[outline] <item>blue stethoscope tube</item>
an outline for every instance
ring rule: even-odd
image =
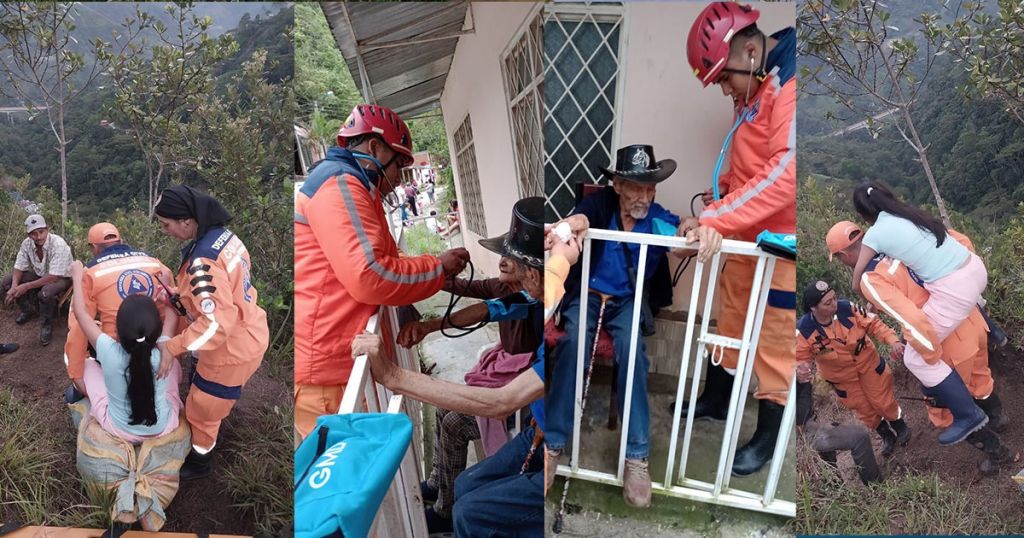
[[[734,125],[727,134],[722,146],[713,171],[712,182],[713,199],[717,202],[721,198],[719,190],[719,180],[718,180],[725,156],[729,149],[734,134],[743,123],[752,119],[753,112],[756,110],[757,102],[750,106],[744,106],[740,112]]]

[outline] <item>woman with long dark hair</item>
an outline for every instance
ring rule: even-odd
[[[911,345],[905,349],[904,364],[922,383],[924,393],[950,409],[954,417],[954,423],[939,435],[940,444],[955,444],[986,424],[988,417],[975,403],[959,375],[942,360],[941,342],[975,309],[987,284],[987,272],[983,262],[976,254],[949,235],[943,222],[926,212],[899,199],[880,182],[868,182],[860,185],[853,191],[854,208],[871,226],[864,234],[859,258],[854,269],[853,288],[876,304],[886,305],[867,280],[860,279],[871,261],[880,254],[901,262],[918,277],[930,296],[921,309],[928,323],[914,323],[891,309],[887,312],[901,323]]]
[[[186,404],[186,417],[192,429],[192,448],[180,473],[182,480],[204,477],[212,471],[212,455],[221,423],[241,396],[242,388],[260,365],[268,345],[269,333],[265,311],[258,304],[257,291],[250,281],[251,262],[247,249],[240,239],[226,227],[231,218],[227,210],[213,197],[185,185],[178,185],[163,190],[154,210],[164,233],[181,241],[188,241],[177,274],[177,289],[180,293],[179,314],[188,323],[182,332],[159,346],[162,355],[161,374],[170,369],[174,358],[190,353],[197,359]]]
[[[173,365],[166,376],[158,379],[157,372],[160,366],[160,356],[157,346],[164,325],[156,304],[149,296],[139,294],[127,296],[119,307],[116,318],[117,341],[103,333],[86,307],[82,285],[83,263],[75,260],[71,267],[74,292],[72,303],[73,312],[85,336],[96,351],[96,358],[85,362],[83,378],[90,400],[90,413],[107,432],[131,443],[137,443],[167,434],[177,429],[182,402],[177,390],[181,372],[180,365]],[[169,323],[166,328],[168,335],[173,331]],[[173,318],[173,312],[167,312],[166,317]]]

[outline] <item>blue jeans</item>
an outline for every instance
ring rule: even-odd
[[[563,450],[572,433],[577,365],[577,344],[579,325],[579,300],[578,296],[568,303],[563,312],[566,333],[555,345],[551,355],[555,363],[549,390],[545,397],[546,405],[545,444],[551,450]],[[643,339],[637,334],[638,340],[626,453],[626,459],[643,459],[649,456],[649,412],[647,386],[648,360]],[[621,298],[609,298],[605,308],[603,327],[610,335],[614,343],[617,368],[617,404],[621,414],[624,407],[628,369],[628,361],[633,311],[633,296]],[[589,365],[600,307],[600,297],[592,292],[589,296],[585,350],[585,366]]]
[[[543,445],[539,447],[532,457],[526,473],[519,474],[534,437],[534,427],[528,427],[502,447],[498,452],[459,474],[455,482],[455,502],[452,512],[453,524],[456,537],[470,538],[513,537],[542,537],[544,533],[543,488],[544,484],[543,467],[544,460]]]

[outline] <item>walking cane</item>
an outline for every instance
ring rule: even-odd
[[[589,366],[588,366],[582,395],[581,408],[581,416],[585,409],[598,344],[603,322],[603,317],[607,301],[610,296],[592,289],[601,299],[599,314],[597,320]],[[566,476],[563,486],[563,490],[558,511],[552,529],[555,534],[560,534],[563,527],[563,520],[570,479]],[[617,405],[614,401],[610,405]]]

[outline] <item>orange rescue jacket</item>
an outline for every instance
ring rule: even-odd
[[[394,240],[382,205],[381,194],[348,151],[336,147],[331,149],[326,160],[316,167],[300,189],[295,202],[295,383],[310,385],[345,385],[352,367],[351,342],[381,305],[408,305],[434,295],[441,289],[445,279],[441,261],[433,255],[403,256]]]
[[[196,241],[186,253],[177,275],[177,284],[183,305],[193,319],[184,330],[167,343],[168,349],[174,356],[187,352],[197,352],[199,360],[213,366],[230,365],[262,360],[268,345],[269,330],[265,311],[257,304],[258,294],[250,279],[251,262],[248,251],[240,239],[226,228],[213,228]]]
[[[123,244],[108,247],[97,257],[86,265],[82,280],[83,294],[87,310],[92,317],[99,316],[101,331],[117,341],[116,316],[124,297],[142,293],[152,298],[162,290],[157,275],[162,271],[170,272],[159,260],[142,251]],[[65,361],[69,377],[73,379],[82,379],[85,359],[89,356],[88,341],[79,324],[75,315],[71,312],[68,319],[68,336],[64,347]],[[159,309],[161,318],[163,318],[163,309]]]
[[[707,206],[700,215],[700,223],[714,228],[725,236],[731,236],[746,241],[755,241],[758,234],[764,230],[780,233],[796,233],[796,81],[793,77],[781,84],[776,67],[761,85],[752,102],[754,117],[743,123],[736,131],[729,154],[730,170],[719,177],[720,192],[725,193],[721,199]]]

